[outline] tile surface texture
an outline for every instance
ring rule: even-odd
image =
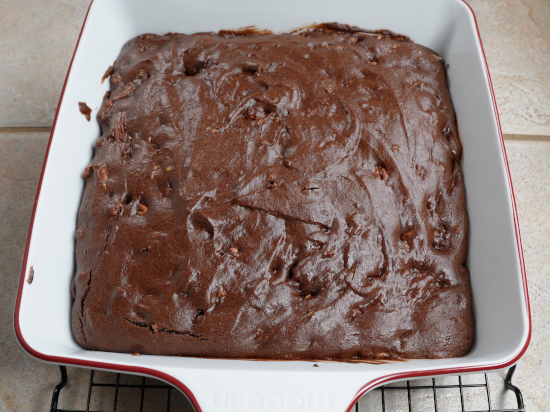
[[[36,188],[42,165],[48,137],[48,133],[1,133],[0,138],[0,280],[2,286],[0,290],[0,362],[0,411],[19,411],[44,410],[49,401],[49,392],[59,378],[56,368],[33,360],[20,349],[13,333],[13,310],[18,284],[19,275]]]
[[[467,0],[476,15],[495,92],[503,133],[510,134],[550,135],[550,61],[550,0]]]
[[[51,127],[64,81],[90,0],[0,0],[0,25],[2,32],[0,39],[0,94],[0,127],[28,126],[33,127]]]
[[[548,411],[550,403],[550,330],[548,326],[550,319],[550,201],[550,141],[507,141],[506,146],[518,211],[530,296],[533,335],[529,349],[519,363],[516,381],[521,388],[526,399],[526,407],[529,412]]]

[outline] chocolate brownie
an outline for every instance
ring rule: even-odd
[[[472,348],[474,333],[469,273],[466,267],[468,222],[460,163],[461,147],[442,59],[434,51],[384,30],[375,35],[332,24],[292,34],[217,33],[142,35],[126,43],[111,72],[111,87],[97,115],[102,131],[91,163],[84,172],[86,185],[77,222],[76,271],[73,281],[72,330],[82,348],[115,352],[231,358],[337,360],[463,357]]]

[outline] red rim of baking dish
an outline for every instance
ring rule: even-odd
[[[163,372],[145,367],[122,365],[96,361],[80,360],[56,356],[50,356],[39,352],[32,348],[25,340],[22,334],[19,322],[19,314],[30,243],[37,205],[49,152],[59,113],[60,105],[63,99],[67,83],[77,49],[92,6],[96,0],[92,0],[85,17],[62,90],[47,148],[35,199],[31,218],[14,313],[14,327],[17,338],[22,347],[31,355],[39,359],[54,363],[114,370],[147,375],[161,379],[176,387],[185,394],[197,412],[203,412],[191,389],[172,376]],[[446,368],[433,370],[404,372],[387,375],[366,383],[356,394],[344,412],[350,412],[357,401],[368,391],[373,388],[393,380],[425,377],[439,375],[479,372],[506,368],[516,363],[523,355],[529,346],[532,331],[530,305],[520,231],[514,194],[495,96],[477,22],[474,11],[465,0],[461,0],[468,8],[474,20],[475,26],[485,65],[492,102],[495,117],[510,190],[515,231],[528,319],[528,335],[524,346],[518,354],[509,360],[501,363],[481,366]]]

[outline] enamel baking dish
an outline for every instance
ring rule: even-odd
[[[531,329],[527,287],[517,217],[508,166],[491,83],[474,15],[468,5],[461,0],[279,0],[273,3],[250,0],[94,0],[90,6],[64,87],[49,144],[33,211],[14,316],[16,334],[22,347],[34,357],[49,362],[153,376],[176,386],[188,397],[197,411],[209,412],[222,411],[246,412],[257,411],[348,411],[367,390],[387,382],[436,375],[470,373],[505,368],[517,362],[528,347]],[[375,363],[318,362],[318,368],[305,361],[255,361],[131,355],[82,350],[72,336],[70,326],[70,282],[75,266],[74,250],[76,218],[84,186],[82,173],[92,157],[92,148],[100,132],[95,116],[110,82],[100,83],[102,75],[117,57],[124,43],[133,37],[145,33],[216,31],[253,25],[276,32],[287,31],[313,23],[334,21],[371,29],[387,29],[410,36],[416,42],[434,49],[449,64],[448,79],[464,150],[463,168],[470,225],[468,266],[470,270],[476,323],[476,339],[472,352],[463,358]],[[86,102],[93,110],[91,123],[78,112],[78,102]],[[26,281],[31,270],[35,273],[31,284]]]

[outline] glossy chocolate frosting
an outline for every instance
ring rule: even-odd
[[[460,163],[461,149],[443,63],[434,51],[386,31],[377,36],[357,32],[321,29],[308,32],[273,35],[222,33],[142,35],[126,43],[111,73],[111,88],[97,116],[102,131],[91,163],[84,173],[86,184],[78,220],[72,318],[73,335],[82,347],[97,350],[149,354],[268,359],[386,359],[458,357],[469,353],[474,337],[469,274],[466,266],[468,222]]]

